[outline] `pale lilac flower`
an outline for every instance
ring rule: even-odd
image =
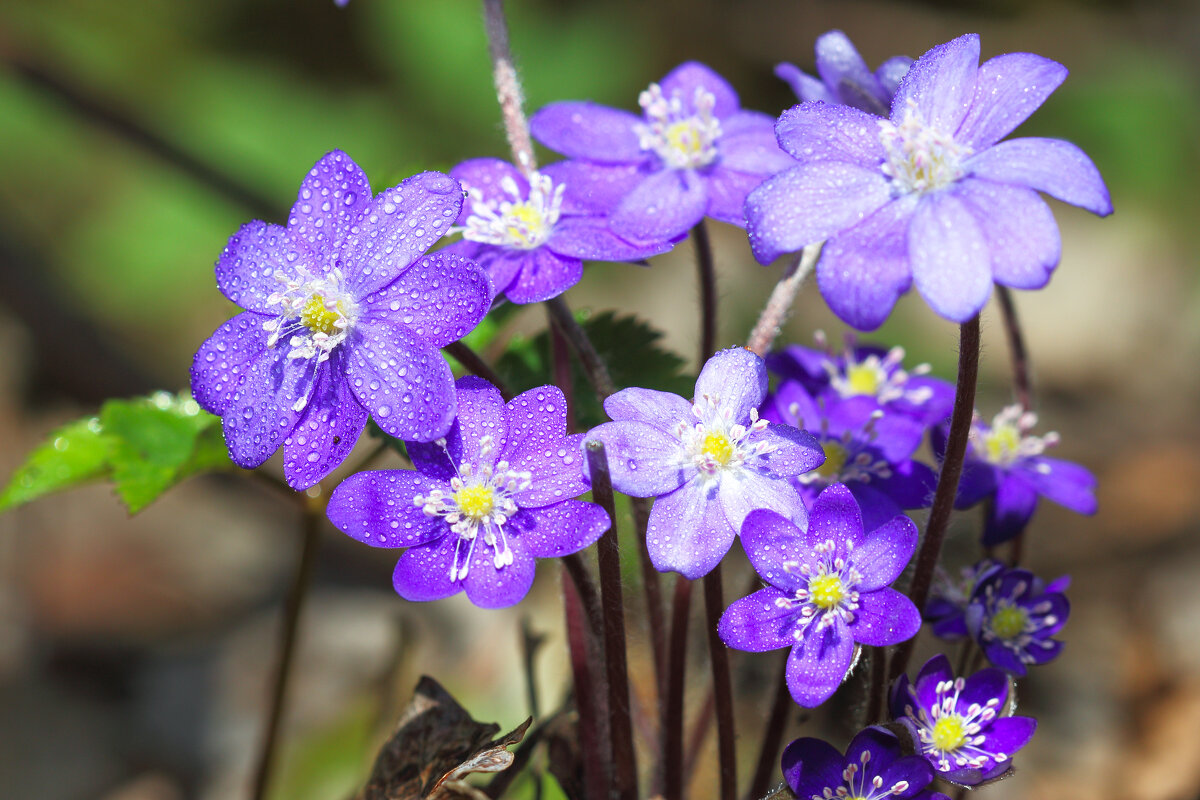
[[[887,116],[899,83],[913,63],[911,58],[900,56],[889,58],[873,74],[846,34],[839,30],[832,30],[817,38],[815,48],[817,78],[810,76],[789,62],[776,65],[775,74],[788,83],[801,101],[818,101],[849,106],[879,116]]]

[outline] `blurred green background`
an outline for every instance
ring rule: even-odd
[[[584,98],[632,109],[638,92],[685,58],[706,61],[739,88],[745,106],[775,114],[795,102],[771,68],[784,59],[811,70],[813,39],[834,26],[847,31],[872,66],[897,52],[914,56],[967,30],[982,33],[984,56],[1027,49],[1066,63],[1073,75],[1020,133],[1072,139],[1091,154],[1109,183],[1118,213],[1105,222],[1056,203],[1065,241],[1063,264],[1046,291],[1018,297],[1035,365],[1045,426],[1063,432],[1062,456],[1088,464],[1102,478],[1102,512],[1094,521],[1043,508],[1029,555],[1039,570],[1077,575],[1067,654],[1029,681],[1027,703],[1044,721],[1022,773],[988,792],[998,797],[1186,798],[1200,791],[1200,759],[1188,744],[1200,736],[1200,555],[1195,536],[1199,511],[1200,289],[1196,277],[1200,160],[1200,9],[1192,2],[973,2],[508,0],[511,36],[531,110],[553,100]],[[281,221],[308,166],[332,147],[348,151],[380,190],[421,169],[447,169],[468,156],[506,156],[477,1],[469,0],[355,0],[340,10],[329,0],[2,0],[0,21],[0,481],[54,426],[92,411],[103,398],[185,387],[194,348],[234,309],[216,290],[211,265],[230,234],[250,217]],[[7,797],[143,799],[244,797],[274,640],[275,612],[296,554],[292,507],[232,477],[193,481],[131,521],[102,486],[46,500],[0,517],[0,791]],[[379,737],[421,673],[433,673],[480,719],[511,728],[525,716],[516,622],[525,614],[552,636],[539,663],[544,708],[556,705],[565,685],[556,566],[544,565],[533,596],[512,613],[480,612],[457,600],[416,608],[390,594],[391,553],[367,552],[331,531],[324,542],[277,798],[344,798],[360,782]],[[665,332],[667,345],[694,359],[697,303],[688,245],[644,268],[596,265],[567,297],[574,307],[629,309]],[[780,269],[754,265],[740,230],[715,225],[722,310],[721,345],[742,341]],[[910,297],[879,335],[951,377],[956,333]],[[736,658],[745,689],[742,754],[751,759],[775,662]],[[984,415],[1006,402],[1008,363],[1001,330],[990,314],[985,318]],[[816,329],[842,334],[811,286],[802,297],[785,338],[807,343]],[[701,703],[706,680],[699,652],[689,702]],[[706,797],[712,756],[701,757],[695,797]],[[951,556],[972,558],[967,519]],[[544,322],[535,310],[518,317],[515,329],[528,333]],[[635,644],[634,666],[648,669]]]

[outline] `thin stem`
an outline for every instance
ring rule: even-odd
[[[563,333],[553,322],[551,317],[549,329],[551,348],[551,361],[553,378],[554,382],[563,392],[566,404],[567,429],[572,432],[575,428],[575,400],[571,366],[568,349],[568,344]]]
[[[646,540],[649,512],[649,504],[646,498],[631,498],[635,528],[634,537],[638,544],[638,552],[642,575],[642,581],[646,604],[647,616],[655,675],[655,684],[659,700],[665,697],[666,692],[665,683],[667,671],[667,646],[661,581],[660,574],[654,567],[649,555]]]
[[[540,719],[540,709],[539,696],[537,691],[535,661],[537,652],[545,642],[545,635],[533,631],[527,616],[521,619],[521,642],[522,658],[530,716],[535,720]]]
[[[706,630],[710,655],[717,716],[718,752],[721,791],[719,797],[723,800],[733,800],[736,796],[736,760],[734,715],[731,679],[727,648],[721,640],[718,631],[718,623],[724,608],[720,563],[704,577],[704,592],[706,616]]]
[[[1031,368],[1023,334],[1016,311],[1011,291],[1007,287],[996,284],[996,293],[1002,313],[1012,362],[1013,374],[1013,388],[1017,401],[1025,411],[1032,410],[1032,391]]]
[[[590,634],[598,643],[602,635],[602,622],[601,601],[594,582],[586,565],[579,553],[574,553],[562,557],[561,561],[579,594]]]
[[[501,378],[486,361],[460,340],[443,347],[444,351],[456,359],[470,372],[494,385],[500,392],[506,401],[511,400],[514,395]]]
[[[780,670],[758,761],[752,782],[746,796],[746,800],[758,800],[769,790],[773,776],[778,772],[781,746],[786,727],[788,712],[792,709],[793,702],[786,681],[787,656],[781,659]]]
[[[710,236],[705,222],[702,218],[692,229],[692,240],[695,253],[701,297],[701,330],[699,364],[701,368],[716,350],[717,323],[717,291],[713,251]]]
[[[887,648],[877,647],[870,651],[870,681],[867,700],[868,704],[865,717],[865,725],[873,725],[880,720],[883,710],[887,684]]]
[[[567,569],[562,574],[567,637],[574,689],[574,697],[584,782],[584,793],[586,800],[607,800],[607,793],[602,789],[609,785],[607,766],[601,745],[604,738],[601,728],[606,717],[596,703],[604,695],[595,689],[604,682],[602,675],[592,675],[592,665],[598,665],[603,656],[597,652],[592,658],[590,643],[596,640],[590,635],[583,610],[586,604],[581,597],[578,584]]]
[[[578,356],[591,385],[601,400],[614,393],[616,389],[606,366],[588,337],[586,332],[576,319],[563,298],[559,296],[545,302],[554,323],[559,327]]]
[[[682,800],[683,793],[683,722],[687,640],[692,581],[677,573],[675,578],[668,658],[668,669],[665,700],[663,706],[662,738],[663,744],[663,800]]]
[[[277,662],[273,681],[269,715],[259,750],[252,794],[253,800],[263,800],[267,795],[278,748],[279,734],[294,657],[299,620],[310,583],[320,536],[320,527],[323,516],[321,504],[308,502],[302,517],[301,552],[294,576],[286,598]]]
[[[753,329],[746,345],[748,349],[761,356],[765,355],[778,335],[788,313],[800,288],[815,266],[821,252],[822,242],[806,246],[796,257],[774,288]]]
[[[537,169],[527,120],[523,111],[523,93],[520,81],[512,59],[507,26],[502,0],[483,0],[485,24],[490,56],[493,64],[493,77],[507,138],[517,166],[527,178]]]
[[[585,444],[593,498],[608,514],[612,523],[597,545],[604,630],[604,647],[609,697],[608,707],[615,796],[621,800],[637,800],[637,776],[630,711],[630,698],[619,552],[614,496],[604,444],[598,440],[589,440]]]
[[[918,609],[924,608],[940,556],[942,546],[953,508],[968,443],[968,438],[974,409],[979,360],[980,338],[979,317],[960,325],[959,361],[955,399],[945,451],[924,538],[916,558],[916,566],[908,594]],[[898,645],[892,657],[889,672],[889,683],[906,671],[916,637]]]

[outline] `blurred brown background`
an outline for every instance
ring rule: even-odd
[[[1191,798],[1200,792],[1200,435],[1200,292],[1195,273],[1200,148],[1200,11],[1194,3],[997,0],[965,3],[778,0],[649,2],[508,0],[513,43],[532,109],[552,100],[582,98],[633,108],[638,91],[683,59],[701,59],[728,77],[750,107],[776,114],[795,101],[770,71],[782,59],[811,69],[813,39],[832,26],[846,30],[872,66],[897,52],[914,56],[967,30],[982,33],[984,56],[1026,49],[1063,61],[1073,75],[1021,132],[1073,139],[1092,155],[1110,184],[1117,213],[1106,221],[1055,203],[1064,238],[1063,263],[1046,291],[1017,295],[1034,362],[1043,426],[1064,436],[1057,455],[1085,463],[1101,478],[1100,515],[1085,519],[1044,504],[1026,550],[1034,568],[1049,578],[1069,571],[1073,609],[1064,656],[1021,684],[1022,711],[1039,717],[1040,728],[1014,779],[983,791],[998,798]],[[212,262],[236,226],[253,216],[281,221],[305,169],[331,147],[350,152],[380,189],[413,172],[481,155],[505,155],[477,4],[471,0],[355,0],[342,11],[329,0],[3,0],[0,23],[0,482],[55,426],[93,411],[103,398],[185,387],[192,352],[233,309],[214,287]],[[297,556],[296,512],[288,502],[237,475],[192,480],[131,520],[103,485],[54,496],[0,516],[0,794],[6,798],[140,800],[242,798],[261,723],[280,600]],[[511,728],[527,714],[519,652],[519,619],[550,635],[537,664],[543,709],[556,707],[566,686],[557,565],[544,563],[531,598],[508,612],[477,611],[460,598],[424,606],[407,605],[390,591],[394,553],[368,550],[330,529],[322,544],[275,798],[342,799],[361,781],[380,736],[422,672],[434,675],[480,719]],[[568,297],[574,307],[630,309],[667,332],[667,344],[690,359],[696,347],[696,295],[688,245],[652,266],[595,265]],[[716,226],[724,346],[742,341],[779,270],[754,264],[740,230]],[[878,335],[952,378],[956,331],[910,297]],[[778,656],[737,654],[743,757],[753,760]],[[983,414],[992,415],[1008,398],[1008,357],[999,320],[985,316]],[[839,338],[842,331],[810,286],[802,296],[785,338],[807,344],[818,327]],[[973,515],[963,515],[948,557],[957,564],[975,558]],[[797,713],[790,733],[826,731],[841,746],[848,732],[826,714],[802,724]],[[708,688],[703,652],[696,652],[688,701],[698,707]],[[695,797],[712,787],[712,736],[700,752]],[[635,643],[636,689],[649,698],[649,664]],[[725,592],[732,599],[744,581],[735,564]],[[532,312],[518,322],[527,331],[542,323]]]

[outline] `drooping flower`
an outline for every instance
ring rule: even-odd
[[[940,566],[936,572],[929,600],[923,612],[923,618],[931,624],[932,633],[940,638],[952,641],[969,636],[965,616],[966,610],[976,588],[980,582],[990,575],[1004,570],[1004,565],[995,559],[985,558],[975,564],[962,568],[958,580],[953,580]]]
[[[767,115],[741,109],[736,91],[722,78],[703,64],[687,61],[639,95],[643,116],[583,101],[556,102],[541,109],[530,118],[531,132],[542,144],[580,163],[577,169],[590,175],[591,181],[623,196],[611,215],[611,228],[617,235],[635,241],[661,241],[683,236],[705,216],[744,227],[743,205],[749,191],[767,177],[793,163],[775,141],[771,119]]]
[[[775,74],[789,84],[801,102],[816,101],[849,106],[877,116],[887,116],[899,83],[913,63],[912,59],[905,56],[896,56],[885,61],[873,74],[846,34],[839,30],[832,30],[818,37],[815,45],[816,67],[819,78],[812,77],[788,62],[776,65]]]
[[[887,798],[921,800],[945,800],[945,795],[927,790],[934,777],[933,770],[924,758],[914,755],[903,755],[902,745],[895,735],[881,727],[868,727],[857,734],[851,741],[844,756],[824,740],[805,737],[793,741],[785,748],[782,758],[783,774],[789,786],[800,800],[883,800]]]
[[[484,380],[469,376],[457,381],[458,413],[447,438],[431,443],[405,442],[416,469],[357,472],[333,491],[327,513],[333,524],[353,538],[375,547],[407,547],[394,571],[394,589],[408,601],[436,600],[464,591],[473,604],[487,608],[509,607],[524,598],[533,582],[536,558],[560,557],[581,550],[597,540],[611,523],[601,506],[573,499],[588,490],[582,476],[581,435],[566,435],[566,400],[555,386],[531,388],[505,405],[498,391]]]
[[[600,425],[587,435],[605,443],[614,488],[633,497],[656,497],[648,521],[647,548],[656,570],[679,572],[691,580],[707,574],[729,550],[748,512],[765,507],[803,524],[807,516],[801,498],[788,481],[820,465],[824,457],[812,436],[791,426],[768,423],[757,415],[767,390],[767,374],[762,359],[748,350],[736,348],[719,352],[709,359],[698,378],[692,402],[671,393],[633,387],[618,392],[604,401],[605,412],[615,421]]]
[[[956,508],[965,509],[991,497],[982,543],[990,548],[1014,538],[1028,525],[1041,496],[1080,514],[1094,514],[1098,508],[1095,495],[1096,479],[1087,469],[1073,463],[1043,456],[1043,452],[1059,443],[1058,434],[1051,432],[1039,437],[1029,433],[1037,424],[1037,416],[1013,404],[997,414],[990,426],[977,419],[973,422],[967,456],[956,499]],[[945,448],[946,429],[940,427],[933,430],[932,442],[939,459]]]
[[[464,238],[445,249],[474,260],[490,274],[494,292],[515,303],[534,303],[557,296],[580,281],[584,260],[611,261],[636,261],[668,251],[673,245],[672,241],[632,242],[611,232],[608,216],[620,198],[609,183],[596,181],[590,173],[570,161],[549,165],[528,180],[511,164],[495,158],[478,158],[461,163],[449,173],[461,183],[468,196],[457,224]]]
[[[885,524],[904,510],[929,507],[936,484],[936,476],[930,467],[912,459],[923,440],[924,426],[907,416],[882,410],[873,398],[864,396],[841,399],[827,393],[815,399],[796,381],[783,381],[764,406],[762,414],[765,419],[796,426],[813,433],[826,455],[822,465],[796,479],[801,495],[810,506],[821,490],[835,483],[845,484],[860,507],[865,527],[871,529]]]
[[[777,513],[766,510],[751,511],[740,530],[744,549],[756,571],[769,586],[733,603],[720,618],[719,633],[726,646],[756,653],[790,646],[785,679],[793,699],[803,707],[814,707],[830,698],[855,663],[860,645],[883,647],[903,642],[918,633],[921,618],[913,602],[890,586],[910,560],[919,538],[914,522],[902,515],[875,529],[865,532],[858,506],[846,486],[836,484],[822,491],[814,504],[805,530]]]
[[[893,718],[911,728],[919,750],[942,778],[960,785],[975,785],[1001,776],[1010,769],[1012,756],[1030,740],[1036,727],[1036,719],[1011,715],[1010,680],[1002,670],[991,668],[980,670],[966,679],[954,676],[947,656],[938,654],[925,664],[911,684],[904,674],[892,688],[891,711]]]
[[[468,334],[488,312],[489,280],[472,261],[452,254],[422,254],[448,230],[462,207],[461,188],[453,179],[436,171],[417,174],[374,198],[364,172],[344,153],[335,150],[318,161],[304,179],[285,227],[252,220],[233,235],[216,263],[217,284],[226,297],[247,310],[223,324],[198,350],[191,371],[193,394],[202,407],[220,416],[232,460],[247,469],[260,465],[283,445],[286,481],[296,490],[311,486],[331,472],[350,453],[370,414],[390,436],[426,442],[447,434],[455,412],[452,372],[437,349]]]
[[[1071,608],[1063,592],[1070,580],[1062,577],[1048,586],[1029,571],[1021,569],[1008,569],[991,572],[979,582],[965,611],[965,626],[981,648],[991,664],[1017,677],[1025,676],[1029,664],[1043,664],[1057,657],[1063,646],[1063,642],[1051,639],[1066,623]]]
[[[1028,52],[1002,55],[979,65],[979,36],[970,34],[934,48],[915,62],[898,87],[888,120],[842,105],[808,102],[784,112],[775,127],[781,146],[800,163],[768,180],[748,196],[746,210],[751,247],[760,263],[824,240],[825,245],[816,268],[819,289],[836,315],[863,331],[877,328],[912,284],[938,314],[957,323],[972,319],[987,301],[993,283],[1031,290],[1045,286],[1060,257],[1060,236],[1053,216],[1038,191],[1101,215],[1112,212],[1108,191],[1093,162],[1076,146],[1063,140],[1035,138],[1002,139],[1025,120],[1067,76],[1064,66]]]
[[[810,395],[816,398],[831,396],[835,398],[871,397],[886,411],[906,415],[929,427],[949,417],[953,405],[954,385],[929,375],[930,365],[922,363],[906,371],[903,366],[905,355],[904,348],[897,346],[889,348],[871,344],[858,344],[851,333],[845,337],[843,350],[839,353],[828,346],[823,333],[817,332],[818,350],[791,344],[766,356],[769,369],[784,379],[798,381]]]

